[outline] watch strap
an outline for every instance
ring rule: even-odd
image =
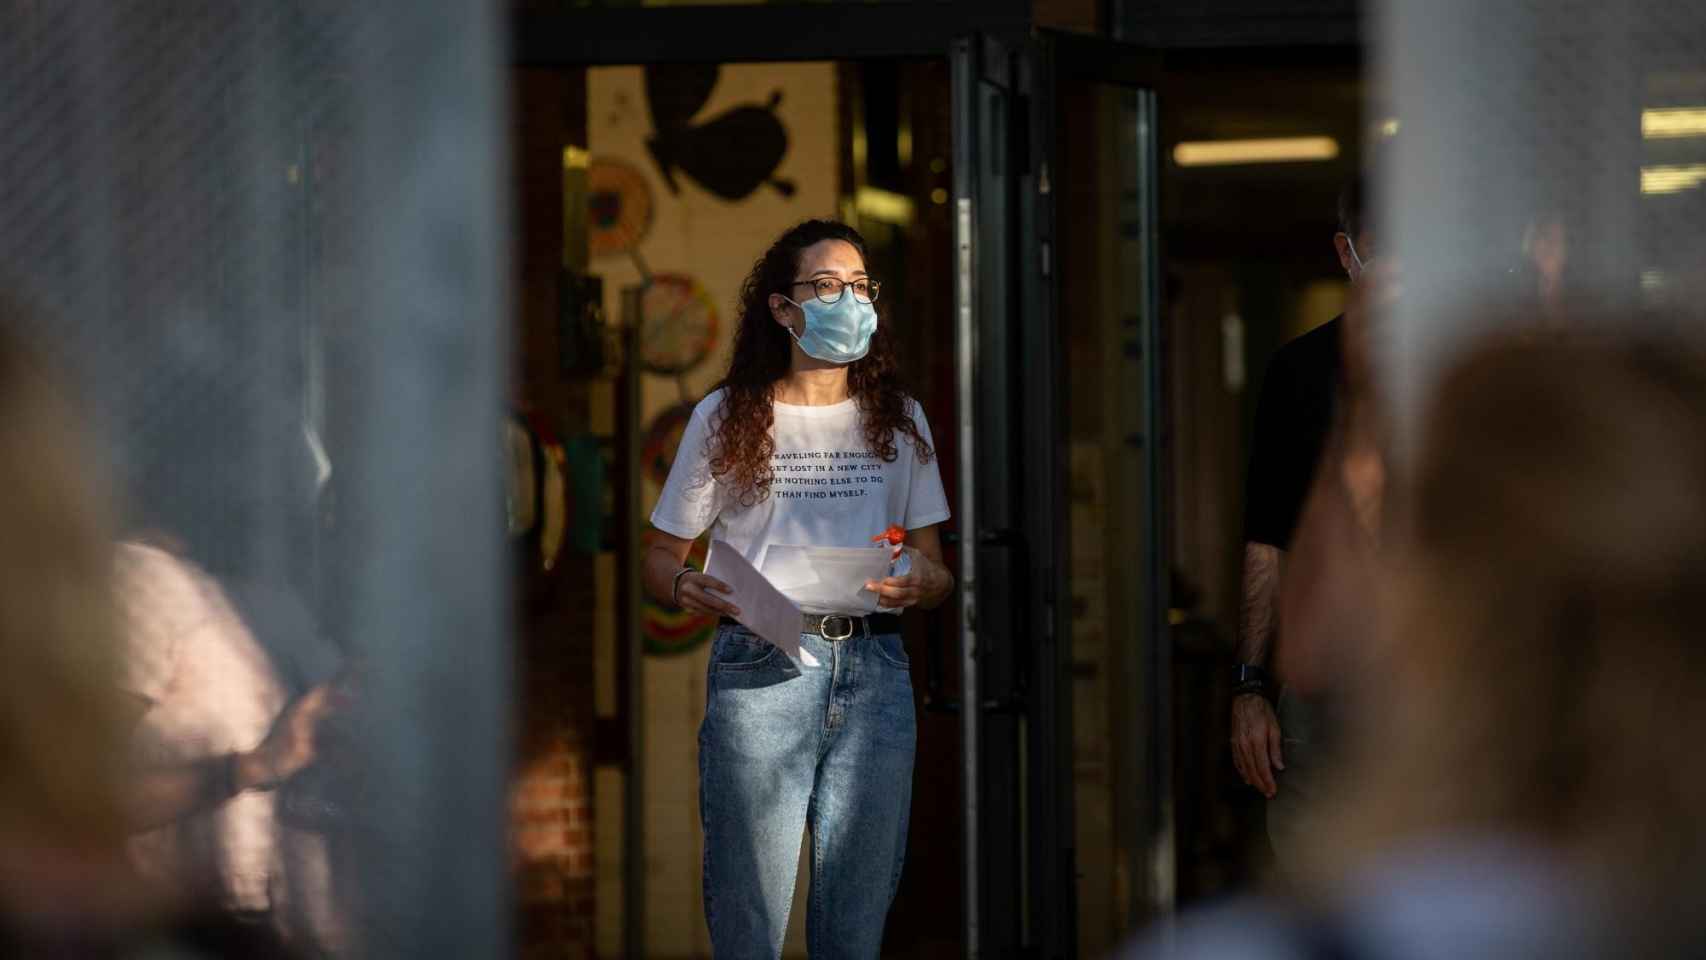
[[[1265,669],[1256,664],[1239,664],[1234,667],[1233,678],[1233,691],[1235,695],[1250,693],[1265,695],[1269,688],[1269,678]]]

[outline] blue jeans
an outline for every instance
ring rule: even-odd
[[[899,635],[862,635],[834,642],[803,635],[800,648],[818,663],[798,667],[785,653],[743,629],[725,626],[715,636],[708,672],[707,712],[700,731],[700,790],[704,848],[704,902],[714,955],[719,958],[781,957],[804,829],[811,831],[811,883],[807,922],[808,947],[812,958],[876,958],[879,954],[886,916],[898,884],[905,850],[917,726],[907,660]]]

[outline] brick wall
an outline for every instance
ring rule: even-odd
[[[536,540],[516,545],[517,601],[518,758],[511,799],[518,952],[521,957],[594,957],[595,918],[591,768],[593,715],[593,558],[566,546],[553,571],[540,570]],[[563,253],[563,147],[586,144],[584,71],[517,70],[512,72],[511,109],[514,326],[513,402],[534,412],[563,437],[586,430],[588,385],[565,379],[560,372],[557,336],[557,288]]]
[[[518,952],[521,957],[593,957],[595,904],[593,886],[592,828],[587,750],[565,730],[565,735],[544,747],[538,759],[518,776],[511,802],[517,870],[516,895],[519,906]]]

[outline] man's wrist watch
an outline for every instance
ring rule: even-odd
[[[1233,683],[1233,696],[1245,694],[1267,695],[1269,687],[1268,675],[1263,667],[1253,664],[1239,664],[1234,668]]]

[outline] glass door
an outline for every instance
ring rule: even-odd
[[[1066,376],[1057,400],[1064,422],[1058,454],[1065,500],[1063,526],[1057,532],[1069,609],[1064,612],[1071,727],[1070,741],[1080,945],[1087,955],[1101,955],[1135,929],[1172,907],[1170,660],[1164,616],[1166,608],[1160,474],[1164,445],[1160,425],[1160,318],[1156,261],[1155,96],[1103,72],[1056,74],[1055,181],[1057,339]]]
[[[1099,956],[1172,905],[1170,709],[1162,517],[1159,307],[1156,261],[1155,97],[1149,88],[1151,61],[1141,50],[1084,38],[1045,34],[1012,48],[982,38],[955,50],[962,458],[961,517],[975,544],[965,559],[963,663],[967,778],[967,955]]]

